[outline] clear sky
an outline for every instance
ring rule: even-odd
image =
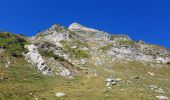
[[[57,23],[63,25],[67,27],[73,22],[77,22],[83,25],[105,31],[111,33],[125,34],[129,35],[132,39],[137,40],[143,40],[147,42],[161,45],[170,48],[170,0],[0,0],[0,30],[8,31],[16,33],[23,33],[28,36],[35,35],[38,31],[43,30],[48,28],[52,25]]]

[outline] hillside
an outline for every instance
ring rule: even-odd
[[[57,24],[46,30],[39,33],[35,36],[31,37],[25,37],[21,35],[17,35],[6,32],[0,32],[0,100],[72,100],[94,100],[160,100],[167,100],[170,95],[170,50],[166,48],[156,45],[148,44],[143,41],[135,41],[126,35],[109,34],[109,33],[86,27],[77,23],[73,23],[67,28]],[[63,97],[57,97],[58,92]]]

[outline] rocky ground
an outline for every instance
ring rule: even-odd
[[[35,37],[27,38],[21,35],[16,35],[6,32],[1,32],[0,35],[0,100],[5,100],[68,100],[92,100],[162,100],[167,100],[170,95],[170,64],[170,50],[163,47],[146,43],[142,41],[134,41],[125,35],[112,35],[105,32],[90,28],[85,27],[77,23],[73,23],[67,28],[60,25],[54,25],[50,28],[37,34]]]

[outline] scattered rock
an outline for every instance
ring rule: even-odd
[[[158,98],[160,100],[168,100],[168,97],[166,96],[156,96],[156,98]]]
[[[114,81],[110,83],[112,84],[110,85],[116,85],[116,82]]]
[[[149,72],[148,73],[149,75],[154,76],[155,76],[155,73]]]
[[[155,85],[150,85],[150,87],[153,91],[153,89],[157,89],[158,87]]]
[[[116,81],[119,82],[123,80],[121,78],[117,78]]]
[[[113,89],[109,86],[106,88],[111,89]]]
[[[54,96],[61,97],[65,96],[65,94],[60,92],[58,93]]]
[[[6,68],[9,67],[7,63],[5,66]]]
[[[155,85],[150,85],[151,90],[152,90],[158,93],[165,93],[165,91],[161,88],[159,88]]]
[[[106,81],[106,86],[109,87],[113,85],[117,85],[115,84],[120,81],[122,80],[119,78],[115,79],[111,78],[107,78]]]
[[[106,83],[106,86],[109,87],[110,85],[110,83]]]
[[[11,63],[9,60],[7,64],[10,65]]]
[[[157,89],[159,90],[155,90],[155,92],[161,93],[165,93],[165,91],[161,88]]]
[[[72,72],[68,71],[70,70],[64,67],[60,67],[59,66],[60,72],[61,70],[60,75],[64,77],[69,77],[71,73]]]
[[[35,98],[35,100],[38,100],[38,98]]]
[[[112,78],[108,78],[107,77],[106,82],[109,82],[116,81]]]

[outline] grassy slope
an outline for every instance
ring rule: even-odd
[[[22,52],[27,52],[27,51],[24,47],[24,45],[28,44],[27,40],[22,36],[21,35],[17,35],[7,32],[0,32],[0,47],[3,47],[4,48],[6,53],[8,53],[8,54],[13,56],[18,57],[22,56]]]
[[[101,68],[96,68],[99,72],[99,77],[93,77],[87,74],[86,75],[78,76],[73,79],[65,79],[61,77],[51,77],[45,76],[38,72],[35,68],[30,66],[25,60],[17,58],[10,57],[2,53],[0,53],[1,60],[0,65],[0,75],[3,79],[0,80],[0,100],[32,100],[37,97],[40,100],[88,100],[115,100],[113,99],[120,100],[145,100],[147,99],[154,100],[156,95],[165,95],[170,96],[170,84],[168,84],[170,80],[169,76],[170,74],[170,67],[164,64],[162,68],[158,67],[154,68],[142,65],[141,63],[132,62],[125,64],[115,64],[109,72]],[[107,74],[116,77],[120,77],[123,81],[112,87],[112,89],[107,89],[105,86],[105,81]],[[156,85],[161,88],[165,90],[166,94],[159,93],[153,92],[155,91],[150,90],[149,85]],[[60,98],[55,97],[56,92],[64,92],[67,96]],[[3,65],[5,65],[7,59],[10,59],[11,65],[7,68]],[[155,76],[151,76],[147,73],[148,71],[153,72],[157,75]],[[136,76],[142,77],[140,79],[132,79]],[[128,79],[133,83],[127,83]]]

